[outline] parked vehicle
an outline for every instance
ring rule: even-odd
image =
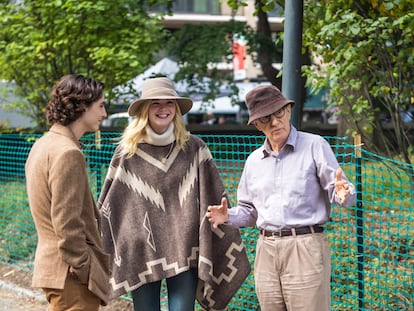
[[[209,103],[205,103],[201,101],[194,101],[192,109],[184,116],[184,120],[186,124],[200,124],[204,125],[223,124],[241,124],[245,123],[248,113],[246,108],[244,102],[240,102],[232,103],[230,98],[226,96],[220,97]]]
[[[116,113],[108,116],[107,118],[102,121],[101,126],[101,127],[105,129],[108,128],[125,128],[133,119],[133,117],[129,116],[127,112],[119,112],[121,113]]]

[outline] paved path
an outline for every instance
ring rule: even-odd
[[[40,292],[31,291],[0,280],[0,311],[47,311],[47,306],[46,301]]]

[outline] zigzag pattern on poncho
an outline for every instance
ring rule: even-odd
[[[218,204],[225,192],[221,178],[209,150],[203,141],[192,135],[182,150],[175,146],[167,161],[160,161],[168,150],[169,146],[155,146],[141,143],[137,152],[132,158],[114,157],[111,162],[98,203],[102,216],[103,239],[104,249],[112,255],[111,299],[138,288],[144,284],[168,278],[193,268],[198,269],[199,284],[197,290],[197,301],[207,310],[223,310],[250,272],[250,265],[238,229],[223,224],[214,230],[205,217],[208,206]]]

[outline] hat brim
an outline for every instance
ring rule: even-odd
[[[287,99],[283,99],[285,100],[279,100],[276,105],[275,105],[271,103],[266,105],[265,109],[264,109],[259,113],[255,113],[255,115],[249,117],[248,123],[247,124],[249,125],[254,121],[258,119],[263,117],[268,116],[281,109],[290,103],[292,107],[295,103],[294,101]]]
[[[192,108],[193,102],[190,98],[181,97],[161,96],[157,96],[155,97],[151,97],[141,98],[135,101],[129,106],[128,110],[128,114],[131,116],[135,116],[137,113],[139,106],[139,105],[148,100],[157,99],[171,99],[176,100],[182,115],[186,114]]]

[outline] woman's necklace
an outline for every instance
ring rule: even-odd
[[[175,140],[174,142],[170,144],[170,147],[168,152],[161,160],[161,161],[164,165],[170,156],[173,150],[174,144],[175,146]]]

